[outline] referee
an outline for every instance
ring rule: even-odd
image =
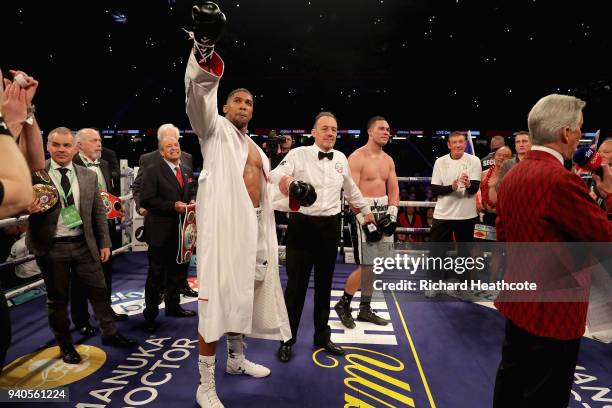
[[[331,354],[344,355],[344,350],[330,340],[331,330],[328,324],[332,279],[336,261],[340,232],[339,214],[341,210],[341,194],[342,188],[350,205],[360,210],[365,218],[365,223],[373,223],[374,219],[370,209],[352,178],[347,158],[342,152],[333,150],[337,135],[337,120],[331,112],[321,112],[316,116],[312,134],[315,141],[315,145],[296,148],[290,151],[285,158],[271,173],[270,179],[272,183],[278,184],[281,192],[288,196],[289,186],[295,180],[303,181],[313,186],[317,197],[312,206],[299,208],[297,212],[291,212],[287,231],[286,264],[288,280],[285,292],[285,299],[293,337],[288,341],[281,344],[277,355],[282,362],[290,361],[292,347],[295,343],[312,267],[314,266],[315,295],[314,316],[315,331],[314,338],[314,346],[323,348]]]

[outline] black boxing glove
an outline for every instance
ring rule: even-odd
[[[363,214],[359,213],[356,217],[365,235],[367,242],[371,243],[375,243],[381,240],[383,235],[377,224],[373,223],[366,223]]]
[[[214,46],[220,37],[227,21],[225,15],[216,3],[209,1],[202,1],[192,7],[193,32],[194,38],[196,44],[195,48],[199,51],[200,55],[204,61],[208,62],[212,56],[214,50]]]
[[[193,29],[196,40],[203,42],[206,40],[214,45],[220,37],[227,21],[225,15],[216,3],[209,1],[204,1],[199,4],[194,5],[192,9],[192,19],[194,24]]]
[[[397,216],[398,208],[395,206],[389,206],[386,214],[379,218],[377,223],[380,229],[385,236],[391,236],[394,234],[397,227]]]
[[[317,198],[316,192],[314,188],[311,184],[301,181],[294,180],[290,185],[289,188],[290,208],[291,206],[291,201],[297,202],[299,210],[299,206],[308,207],[313,205]]]

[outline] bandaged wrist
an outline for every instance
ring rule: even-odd
[[[392,221],[396,221],[397,220],[398,208],[397,206],[393,205],[389,205],[387,212],[390,216]]]
[[[357,215],[356,213],[356,218],[360,225],[361,223],[361,225],[365,224],[365,217],[362,213],[358,213]]]
[[[372,213],[371,209],[369,205],[366,205],[366,206],[360,209],[360,215],[361,213],[364,217],[365,216],[369,214]]]

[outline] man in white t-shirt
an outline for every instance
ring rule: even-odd
[[[438,198],[434,213],[433,223],[431,229],[431,242],[451,242],[454,236],[456,242],[469,242],[473,241],[474,226],[477,218],[476,201],[475,196],[479,189],[482,171],[481,163],[477,156],[465,153],[466,137],[463,133],[457,131],[450,133],[447,143],[450,153],[437,159],[434,165],[431,184],[432,191]],[[433,246],[429,256],[441,256],[445,250],[445,246]],[[429,279],[438,280],[444,277],[436,271],[430,271]],[[435,292],[426,291],[425,296],[430,297],[435,296]],[[465,248],[460,247],[460,252],[464,252]],[[467,252],[463,256],[468,256]]]

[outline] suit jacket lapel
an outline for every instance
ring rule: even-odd
[[[80,154],[76,153],[73,159],[73,163],[75,163],[81,166],[86,167],[87,167],[83,160],[81,158]]]
[[[85,211],[86,210],[90,211],[93,204],[93,184],[89,183],[85,179],[85,175],[84,171],[88,171],[87,169],[81,168],[77,166],[73,166],[75,171],[76,176],[79,186],[79,210],[82,219]]]
[[[188,202],[189,188],[190,187],[188,181],[188,173],[187,168],[183,165],[181,163],[180,167],[183,181],[183,186],[181,190],[182,196],[182,198],[184,202]]]
[[[110,166],[109,162],[102,159],[100,159],[100,169],[103,175],[106,185],[107,191],[111,193],[112,194],[116,194],[116,192],[113,187],[112,182]]]

